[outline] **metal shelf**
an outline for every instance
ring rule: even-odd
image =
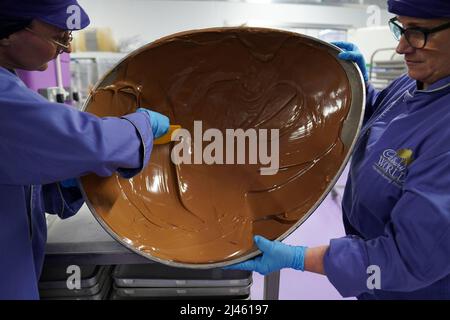
[[[370,64],[370,69],[369,78],[371,82],[375,88],[380,90],[386,88],[391,82],[399,77],[404,74],[407,70],[404,60],[399,60],[393,59],[397,56],[395,48],[383,48],[377,50],[372,54]],[[382,52],[393,52],[389,60],[378,60],[374,59]]]

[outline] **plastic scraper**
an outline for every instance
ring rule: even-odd
[[[170,125],[168,132],[164,135],[154,140],[153,144],[156,145],[166,144],[172,142],[171,138],[173,133],[177,130],[182,128],[181,127],[180,125]]]

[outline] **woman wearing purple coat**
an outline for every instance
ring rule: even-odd
[[[77,212],[83,204],[82,194],[72,179],[92,172],[100,176],[109,176],[116,172],[127,179],[139,173],[148,162],[154,139],[166,133],[169,127],[169,119],[163,115],[144,109],[121,118],[100,118],[65,105],[51,103],[27,88],[15,74],[14,69],[35,70],[45,70],[49,62],[62,52],[70,52],[71,31],[85,28],[89,23],[89,18],[76,0],[0,0],[0,7],[0,229],[0,299],[39,299],[37,283],[42,269],[47,231],[45,213],[57,214],[63,218],[69,217]]]
[[[344,225],[348,236],[338,239],[332,239],[328,245],[314,248],[287,245],[257,236],[255,241],[263,255],[230,268],[252,270],[265,274],[285,268],[292,268],[326,275],[329,280],[344,297],[356,296],[360,299],[450,299],[450,0],[388,0],[389,11],[397,16],[388,21],[392,31],[399,43],[396,51],[404,56],[409,72],[396,80],[384,91],[376,91],[371,84],[367,83],[368,98],[364,124],[353,154],[349,176],[342,203]],[[347,43],[335,43],[343,49],[340,58],[357,62],[367,82],[368,78],[363,57],[354,44]]]

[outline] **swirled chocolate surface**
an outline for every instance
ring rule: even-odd
[[[226,129],[279,129],[279,172],[274,175],[260,175],[261,164],[172,164],[171,151],[175,143],[154,146],[150,162],[140,175],[128,180],[115,176],[108,178],[89,176],[83,178],[83,186],[90,202],[100,219],[126,244],[159,259],[190,264],[205,264],[232,260],[255,250],[252,239],[255,233],[274,240],[284,233],[298,221],[316,204],[338,172],[348,152],[348,148],[340,140],[341,128],[350,108],[351,90],[345,71],[323,44],[297,34],[267,29],[235,28],[219,28],[177,34],[157,41],[135,52],[118,66],[113,83],[96,90],[85,110],[100,116],[121,116],[135,111],[139,105],[167,115],[173,124],[179,124],[194,135],[194,121],[202,121],[203,130],[215,128],[224,133]],[[193,153],[198,151],[192,146]]]

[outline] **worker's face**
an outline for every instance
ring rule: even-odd
[[[429,34],[427,42],[425,47],[421,49],[415,49],[409,45],[404,36],[401,37],[399,44],[397,48],[397,53],[404,54],[409,76],[414,79],[422,82],[427,85],[431,84],[445,77],[450,75],[450,28],[436,33]],[[422,19],[399,16],[398,21],[402,24],[404,28],[417,27],[430,29],[449,22],[449,19]]]
[[[29,28],[34,32],[23,30],[13,34],[4,42],[1,48],[2,52],[3,60],[7,60],[11,68],[17,68],[32,71],[43,71],[47,69],[49,61],[55,59],[58,54],[58,46],[47,39],[60,39],[65,35],[65,31],[49,24],[36,20],[34,20]]]

